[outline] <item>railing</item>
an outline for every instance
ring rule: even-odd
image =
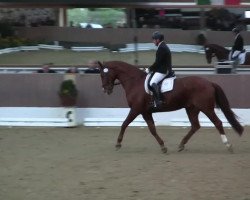
[[[174,66],[173,69],[176,73],[177,74],[190,74],[188,75],[197,74],[213,74],[217,73],[216,70],[216,65],[215,67],[211,65],[202,65],[197,67],[189,66]],[[38,70],[41,69],[40,65],[35,66],[19,65],[21,66],[11,65],[0,65],[0,74],[12,74],[16,73],[19,74],[28,74],[37,73]],[[235,72],[239,74],[250,74],[250,65],[240,65],[240,67],[237,67]],[[94,69],[87,65],[73,65],[77,67],[79,75],[80,74],[84,74],[89,72],[89,70]],[[55,66],[51,68],[55,71],[60,74],[64,74],[71,67],[69,66]],[[139,65],[138,67],[143,70],[144,69],[148,67],[148,66],[143,65]]]

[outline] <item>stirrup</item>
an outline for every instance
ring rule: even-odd
[[[157,107],[154,103],[154,105],[150,105],[148,108],[149,111],[152,112],[157,112],[161,111],[162,108],[163,107],[158,105]]]
[[[160,100],[156,102],[155,100],[152,102],[150,102],[150,106],[156,108],[161,108],[163,106],[164,102],[165,101]]]

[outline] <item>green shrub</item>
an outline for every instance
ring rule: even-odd
[[[6,22],[1,22],[0,20],[0,36],[4,38],[7,37],[13,36],[14,34],[14,29],[11,25],[10,23]]]
[[[2,49],[10,47],[9,45],[9,41],[8,38],[1,38],[0,36],[0,49]]]
[[[61,83],[59,93],[59,96],[66,96],[77,97],[78,93],[75,83],[71,80],[65,80]]]
[[[11,37],[6,37],[4,38],[0,37],[0,49],[13,47],[24,46],[33,46],[38,44],[39,43],[38,41],[34,41],[27,39],[17,37],[13,36],[9,36]]]

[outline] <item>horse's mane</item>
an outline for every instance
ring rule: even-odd
[[[230,51],[228,49],[222,46],[215,44],[208,44],[204,46],[207,47],[215,48],[219,50],[223,51],[227,50],[225,51]]]
[[[120,71],[126,73],[132,73],[134,75],[136,74],[141,75],[146,73],[138,68],[140,67],[137,67],[128,63],[121,61],[107,61],[109,62],[104,62],[104,65],[110,68],[112,68]]]

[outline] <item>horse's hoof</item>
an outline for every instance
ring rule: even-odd
[[[117,149],[115,150],[119,150],[121,148],[121,144],[116,144],[115,148]]]
[[[167,153],[168,150],[167,147],[162,147],[161,149],[162,153]]]
[[[227,148],[230,153],[234,153],[233,149],[232,144],[229,144],[227,147]]]
[[[178,148],[178,152],[180,152],[184,150],[185,149],[185,145],[181,144],[180,144]]]

